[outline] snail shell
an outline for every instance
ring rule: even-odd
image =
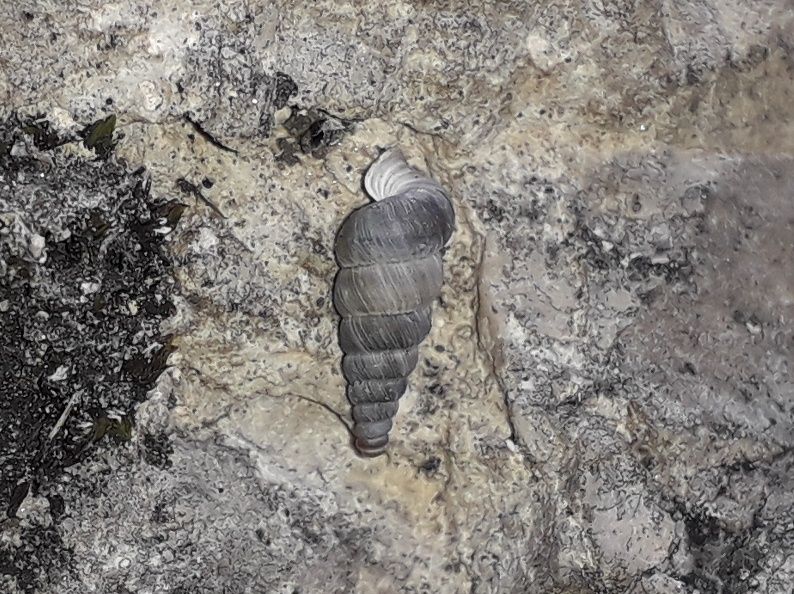
[[[348,384],[347,393],[353,409],[355,445],[362,454],[375,456],[385,452],[389,433],[409,376],[417,364],[419,346],[431,329],[432,304],[440,295],[443,278],[441,250],[450,241],[454,228],[454,209],[444,189],[436,182],[410,166],[399,149],[390,149],[374,162],[365,176],[365,188],[373,202],[351,213],[342,225],[336,238],[335,251],[340,268],[334,287],[334,303],[342,319],[339,331],[341,349],[344,353],[342,368]]]

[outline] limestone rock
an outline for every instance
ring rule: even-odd
[[[15,500],[15,515],[2,523],[0,585],[8,592],[538,592],[788,592],[794,576],[791,522],[794,418],[792,381],[794,129],[791,57],[794,16],[787,2],[569,0],[533,2],[278,2],[120,3],[88,0],[67,9],[44,2],[0,5],[0,116],[15,125],[14,142],[0,139],[0,158],[52,163],[44,178],[0,179],[3,292],[11,265],[46,272],[51,248],[91,208],[110,212],[141,165],[151,180],[149,203],[182,203],[180,224],[170,225],[157,273],[138,288],[142,299],[159,289],[175,310],[149,318],[144,333],[84,338],[111,362],[168,334],[177,348],[146,401],[137,389],[120,392],[136,423],[112,428],[125,439],[92,441],[84,456],[37,478],[23,445],[11,482],[27,481],[32,490],[0,493],[4,507]],[[362,460],[352,449],[331,292],[334,275],[333,238],[345,214],[363,202],[362,174],[381,149],[393,144],[451,191],[459,225],[445,258],[445,284],[429,336],[395,424],[389,456]],[[107,154],[82,148],[87,127],[114,113],[118,124]],[[55,300],[92,300],[103,293],[83,277],[65,295],[55,279],[35,285]],[[70,398],[59,392],[30,433],[43,443]],[[77,351],[41,375],[57,386],[89,355]],[[0,311],[37,320],[36,300],[0,296]],[[107,418],[112,398],[99,399],[94,419]],[[96,275],[112,273],[112,263],[100,259]],[[136,297],[123,315],[146,310]]]

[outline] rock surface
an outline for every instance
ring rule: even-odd
[[[1,218],[4,380],[0,403],[18,421],[4,432],[0,502],[10,512],[0,531],[0,585],[4,592],[199,593],[299,592],[570,593],[789,592],[794,579],[794,381],[791,368],[794,351],[794,65],[794,14],[788,1],[569,0],[534,2],[159,2],[116,3],[88,0],[68,7],[27,1],[0,5]],[[459,226],[445,257],[445,285],[421,359],[398,413],[388,456],[363,460],[352,449],[332,299],[334,233],[347,212],[364,203],[361,176],[382,147],[396,144],[452,192]],[[135,333],[120,307],[89,320],[82,348],[52,369],[28,356],[24,376],[15,375],[10,317],[45,334],[58,328],[52,311],[90,315],[78,295],[102,294],[104,278],[113,278],[135,302],[158,295],[174,309],[149,309]],[[135,214],[162,223],[156,266],[143,276],[118,277],[118,262],[88,242],[84,267],[54,262],[50,254],[75,254],[63,230],[99,210],[121,244],[133,220],[119,206],[141,176],[152,181]],[[61,390],[19,406],[37,380],[61,381],[60,365],[98,370],[79,379],[100,387],[94,406],[79,407],[67,434],[80,455],[63,458],[67,442],[47,443],[72,395]],[[158,381],[163,361],[147,358],[140,383],[118,390],[119,362],[163,344],[168,335],[175,349]],[[112,113],[117,121],[113,143],[91,126]],[[45,176],[18,179],[19,160]],[[23,261],[30,278],[11,274]]]

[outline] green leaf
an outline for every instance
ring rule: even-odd
[[[95,419],[93,427],[93,432],[91,440],[95,442],[99,441],[106,436],[122,441],[129,441],[132,437],[133,427],[133,423],[130,417],[125,416],[118,420],[103,416]]]
[[[114,113],[107,117],[92,124],[83,131],[84,141],[86,148],[94,150],[99,155],[103,157],[107,156],[113,147],[113,135],[116,124],[116,117]]]
[[[170,227],[175,228],[178,222],[187,208],[186,204],[171,201],[164,208],[166,221]]]

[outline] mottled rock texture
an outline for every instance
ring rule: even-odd
[[[0,2],[0,160],[3,360],[0,506],[11,511],[0,532],[0,586],[4,592],[85,593],[431,592],[436,593],[789,593],[794,582],[794,270],[794,11],[788,0],[571,0],[528,2],[106,2]],[[381,148],[396,144],[451,192],[459,225],[445,257],[445,286],[393,431],[387,457],[358,458],[351,446],[331,289],[335,273],[333,238],[345,215],[365,202],[361,176]],[[119,363],[167,345],[176,347],[159,379],[163,360],[140,360],[141,380],[130,385]],[[99,387],[91,406],[76,406],[50,442],[76,381]],[[68,245],[95,230],[94,210],[111,229],[109,243]],[[113,113],[117,123],[112,141],[96,130]],[[87,308],[105,295],[119,295],[99,315]]]

